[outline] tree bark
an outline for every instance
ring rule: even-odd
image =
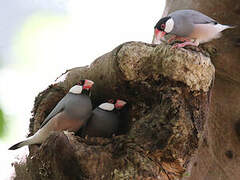
[[[223,36],[219,39],[208,43],[209,46],[214,46],[218,52],[211,59],[216,68],[216,74],[215,85],[213,89],[213,94],[210,109],[210,117],[206,124],[205,133],[204,133],[206,137],[204,142],[199,148],[198,153],[194,159],[192,159],[193,165],[192,169],[189,167],[189,174],[192,174],[186,179],[197,180],[195,179],[202,180],[208,179],[215,180],[238,180],[240,176],[240,122],[239,118],[240,112],[240,98],[239,94],[240,90],[240,28],[240,2],[237,0],[222,0],[218,1],[214,0],[167,0],[166,9],[165,7],[164,15],[179,9],[193,9],[198,10],[220,22],[218,23],[238,26],[236,28],[227,30],[223,32]]]
[[[69,88],[81,79],[90,79],[95,82],[91,98],[95,107],[100,103],[111,98],[127,99],[128,105],[122,112],[121,126],[118,135],[111,138],[85,138],[69,133],[58,132],[54,133],[40,146],[30,146],[30,154],[27,159],[26,168],[32,179],[107,179],[162,179],[177,179],[189,175],[185,173],[191,159],[201,143],[204,125],[208,115],[211,88],[214,81],[215,69],[211,62],[210,58],[205,56],[201,53],[183,49],[172,49],[171,46],[162,44],[157,46],[139,42],[128,42],[119,46],[112,51],[95,60],[89,67],[81,67],[70,70],[65,74],[66,78],[62,81],[52,85],[36,97],[32,118],[30,124],[30,133],[32,134],[37,131],[44,119],[60,99],[65,95]]]

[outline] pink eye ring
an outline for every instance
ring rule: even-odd
[[[165,24],[161,24],[161,28],[164,29],[165,29]]]

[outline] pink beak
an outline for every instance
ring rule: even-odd
[[[127,103],[125,101],[121,100],[118,99],[115,104],[116,109],[120,109]]]
[[[155,38],[159,41],[166,33],[166,32],[158,30],[159,29],[155,29]]]
[[[83,89],[90,89],[94,83],[93,81],[89,80],[86,79],[84,85],[83,84]]]

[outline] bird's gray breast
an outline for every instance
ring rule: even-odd
[[[109,137],[117,132],[119,125],[119,118],[117,114],[113,112],[105,111],[98,108],[96,108],[95,110],[94,108],[93,114],[91,118],[88,123],[87,128],[87,133],[89,136],[104,137]]]
[[[65,110],[67,114],[71,117],[80,119],[85,121],[86,120],[90,117],[92,109],[92,105],[89,96],[81,94],[80,95],[74,94],[69,94],[69,96],[70,97],[66,98]]]

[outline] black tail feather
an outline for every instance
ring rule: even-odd
[[[14,150],[19,148],[23,146],[21,144],[25,141],[22,141],[10,147],[8,150]]]

